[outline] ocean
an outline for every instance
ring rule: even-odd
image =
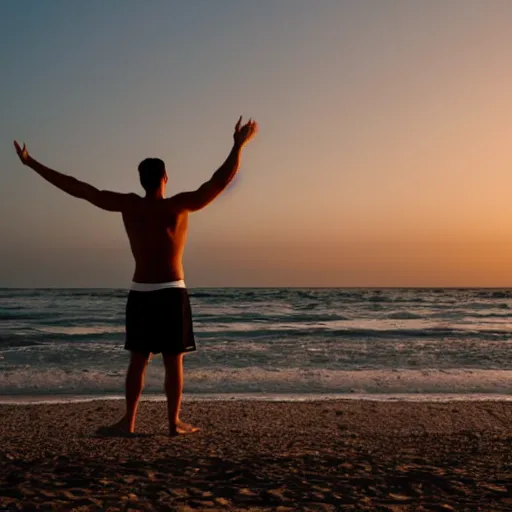
[[[343,397],[383,400],[508,399],[512,396],[512,289],[302,289],[288,288],[270,289],[189,289],[198,351],[185,356],[185,399],[211,399],[228,398],[305,400]],[[129,355],[124,349],[124,317],[127,289],[0,289],[0,400],[18,402],[122,397]],[[155,356],[148,368],[144,394],[148,397],[161,400],[163,389],[163,363],[160,356]]]

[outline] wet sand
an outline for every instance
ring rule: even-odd
[[[419,511],[427,510],[512,511],[512,402],[399,403],[339,400],[330,402],[288,403],[240,401],[216,402],[184,402],[182,420],[201,426],[201,432],[178,438],[168,438],[164,402],[143,402],[140,407],[137,437],[130,438],[97,436],[96,428],[117,420],[123,408],[121,400],[68,404],[22,405],[0,405],[0,510],[109,511],[262,510],[282,511],[317,510],[352,510]]]

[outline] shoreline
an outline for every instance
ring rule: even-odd
[[[101,437],[96,434],[97,427],[115,422],[122,413],[124,404],[119,400],[98,400],[73,404],[0,405],[0,506],[12,510],[36,510],[44,507],[53,511],[104,511],[279,510],[283,511],[308,510],[382,510],[391,512],[436,510],[503,511],[512,509],[512,403],[505,401],[413,402],[349,400],[297,402],[246,401],[184,401],[182,419],[203,429],[198,433],[178,438],[168,438],[165,402],[146,400],[141,403],[137,423],[138,435],[131,437]]]
[[[260,393],[198,393],[196,394],[184,394],[182,402],[231,402],[235,401],[246,402],[268,402],[299,403],[345,401],[360,401],[386,403],[415,403],[486,402],[512,402],[512,394],[506,393],[397,393],[393,394],[357,393],[290,394]],[[14,394],[12,395],[0,395],[0,405],[39,405],[62,404],[76,404],[103,401],[115,401],[124,400],[124,395],[118,394],[105,395],[85,394],[62,394],[20,395]],[[141,401],[148,402],[161,402],[167,400],[164,394],[147,393],[141,397]]]

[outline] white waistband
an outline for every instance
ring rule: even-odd
[[[154,291],[169,288],[186,288],[185,281],[183,280],[176,281],[157,283],[144,283],[132,282],[130,289],[136,291]]]

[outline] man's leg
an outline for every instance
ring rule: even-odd
[[[198,428],[184,423],[179,419],[183,387],[183,354],[175,355],[163,354],[165,369],[165,391],[167,398],[168,415],[170,436],[192,433],[198,431]]]
[[[133,433],[135,430],[135,422],[139,401],[144,384],[144,379],[146,368],[151,356],[150,354],[141,354],[132,351],[130,362],[126,377],[125,389],[126,407],[126,412],[124,417],[110,428],[125,433]]]
[[[144,383],[145,372],[150,358],[150,354],[142,354],[131,352],[131,361],[127,372],[125,388],[126,408],[126,425],[129,426],[129,432],[134,432],[137,410]]]

